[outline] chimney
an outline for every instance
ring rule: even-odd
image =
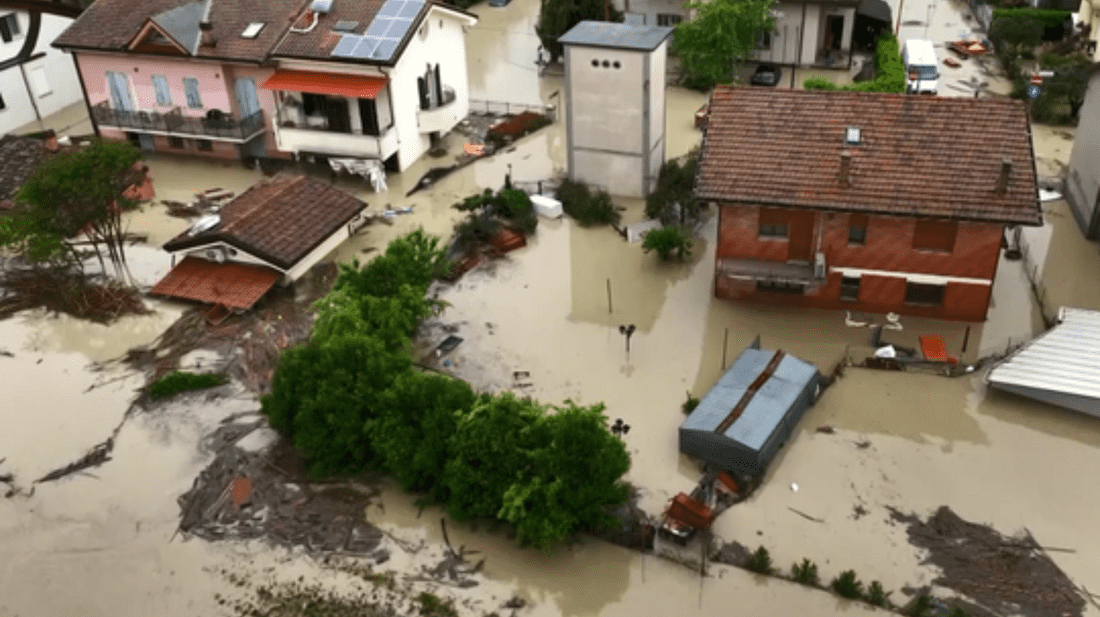
[[[997,194],[1005,194],[1007,190],[1012,168],[1012,162],[1010,158],[1002,156],[1001,169],[995,190]]]
[[[46,150],[52,153],[55,153],[59,151],[59,144],[58,139],[55,133],[51,130],[44,140],[44,146]]]
[[[212,8],[213,0],[206,0],[206,5],[202,16],[200,20],[199,27],[201,35],[201,46],[215,47],[217,42],[213,35],[213,25],[210,19]]]
[[[847,186],[851,186],[851,177],[850,173],[851,161],[851,152],[847,150],[843,150],[841,153],[841,161],[839,177],[840,184]]]

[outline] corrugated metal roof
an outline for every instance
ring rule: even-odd
[[[1100,312],[1080,309],[1064,308],[1060,310],[1060,323],[1018,351],[992,370],[986,380],[995,387],[1014,387],[1061,393],[1093,400],[1100,410]]]
[[[168,33],[182,46],[190,53],[194,53],[200,34],[199,25],[207,3],[203,0],[184,5],[170,9],[152,17],[153,21]]]
[[[619,23],[592,21],[582,21],[558,39],[558,43],[600,47],[649,51],[654,50],[672,34],[673,28],[652,26],[642,26]]]
[[[736,421],[725,431],[724,435],[754,449],[759,450],[805,387],[813,378],[818,370],[813,365],[791,356],[784,356],[771,377],[759,389]],[[737,405],[751,384],[764,370],[776,353],[749,348],[743,352],[682,425],[683,429],[711,431],[715,430]]]

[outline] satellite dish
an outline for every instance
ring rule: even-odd
[[[220,224],[220,216],[215,214],[201,217],[190,229],[187,235],[194,236],[209,230]]]

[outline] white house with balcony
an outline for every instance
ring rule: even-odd
[[[387,0],[380,7],[351,0],[316,0],[292,27],[270,55],[278,68],[260,87],[275,93],[276,109],[274,132],[278,149],[298,157],[351,158],[385,162],[389,170],[404,170],[444,138],[467,114],[469,105],[465,37],[466,29],[475,24],[478,17],[454,7],[425,0]]]
[[[61,51],[50,47],[54,39],[66,29],[73,20],[53,15],[33,17],[27,12],[0,9],[0,136],[53,114],[69,106],[82,101],[83,95],[76,69],[71,58]],[[18,57],[26,44],[32,46],[29,57],[20,63]],[[33,18],[38,20],[37,28],[32,27]]]

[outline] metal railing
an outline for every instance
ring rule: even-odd
[[[540,113],[553,113],[555,107],[552,105],[519,104],[515,103],[474,99],[470,99],[470,113],[497,114],[510,115],[513,113],[519,113],[527,111],[534,111]]]
[[[171,134],[217,137],[243,141],[262,130],[264,126],[264,115],[262,109],[240,119],[225,115],[218,117],[197,118],[183,115],[181,108],[176,107],[167,113],[111,109],[105,101],[91,107],[97,125],[142,131],[153,131]]]

